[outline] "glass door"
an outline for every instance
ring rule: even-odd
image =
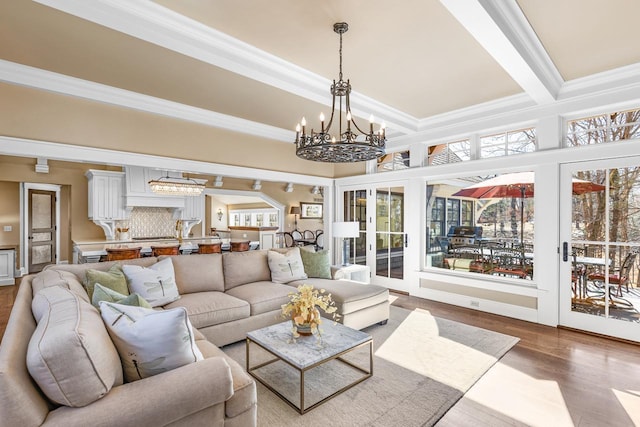
[[[379,187],[375,189],[375,238],[374,242],[375,252],[375,273],[373,282],[390,287],[394,286],[393,279],[403,280],[404,276],[404,260],[407,237],[404,230],[405,224],[405,215],[404,186],[396,186],[394,187]]]
[[[360,190],[344,191],[344,221],[355,221],[359,222],[359,237],[351,239],[349,250],[349,263],[354,264],[367,265],[366,241],[367,225],[367,189],[358,189]]]
[[[371,271],[372,283],[378,284],[394,289],[403,289],[401,281],[405,276],[405,254],[407,239],[405,232],[405,188],[402,184],[397,186],[373,187],[344,191],[344,221],[357,221],[359,225],[359,237],[351,240],[350,244],[349,263],[368,265]]]
[[[565,326],[636,341],[640,335],[640,289],[638,285],[639,274],[640,228],[640,157],[568,164],[561,168],[561,232],[560,323]]]

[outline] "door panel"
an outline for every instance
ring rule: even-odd
[[[29,262],[29,273],[35,273],[41,271],[45,266],[56,262],[56,234],[55,199],[56,193],[53,191],[38,190],[30,189],[28,193],[29,201],[28,223],[29,231],[28,240]]]
[[[561,185],[561,219],[562,255],[560,284],[564,284],[560,290],[560,323],[575,328],[637,341],[640,334],[640,289],[638,285],[638,252],[640,248],[640,227],[638,210],[640,206],[640,157],[592,162],[583,162],[563,166]],[[576,195],[574,191],[576,180],[584,180],[603,185],[605,189]]]

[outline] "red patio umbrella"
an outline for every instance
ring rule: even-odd
[[[460,197],[466,197],[479,199],[492,198],[504,198],[508,197],[525,198],[533,197],[534,193],[534,172],[520,172],[516,173],[503,174],[495,177],[472,185],[468,187],[464,188],[453,194],[453,196]],[[572,184],[572,191],[574,195],[584,194],[590,192],[602,191],[606,188],[602,185],[583,180],[574,178]],[[523,243],[523,238],[524,210],[520,208],[521,220],[521,243]]]

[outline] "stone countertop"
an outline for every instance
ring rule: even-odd
[[[132,248],[141,247],[141,253],[146,254],[151,253],[151,246],[172,246],[179,243],[178,239],[160,239],[156,240],[120,240],[82,241],[73,241],[74,249],[80,257],[93,257],[107,255],[106,248]],[[180,245],[180,251],[190,251],[198,248],[198,243],[228,243],[236,239],[223,239],[215,237],[206,236],[202,237],[185,238]],[[254,244],[260,242],[250,242]]]

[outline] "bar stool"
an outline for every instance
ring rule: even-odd
[[[222,245],[221,241],[216,243],[198,243],[198,253],[203,254],[217,253],[221,253],[222,251]]]
[[[241,241],[231,241],[230,244],[231,248],[231,252],[237,252],[248,251],[250,242],[249,240],[243,241],[245,240]]]
[[[140,253],[141,247],[135,247],[133,248],[110,248],[106,249],[107,253],[107,261],[126,260],[140,258]]]
[[[162,255],[179,255],[179,251],[180,245],[174,245],[172,246],[151,246],[152,254],[152,256],[156,257]]]

